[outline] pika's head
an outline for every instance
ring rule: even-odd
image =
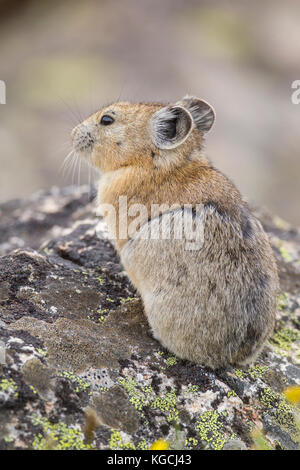
[[[204,134],[210,130],[215,120],[215,113],[212,107],[206,102],[197,98],[188,96],[173,104],[166,105],[159,103],[143,103],[133,104],[126,102],[118,102],[105,107],[92,115],[72,130],[72,138],[74,150],[103,172],[115,170],[123,167],[136,166],[147,168],[154,168],[174,166],[180,165],[194,149],[201,148]]]

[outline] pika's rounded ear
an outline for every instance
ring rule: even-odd
[[[215,112],[213,108],[210,104],[205,101],[192,96],[185,96],[178,104],[182,106],[190,112],[193,118],[195,126],[201,133],[205,133],[210,130],[215,120]]]
[[[185,109],[182,106],[172,105],[161,109],[154,114],[151,121],[152,140],[157,147],[161,149],[171,149],[177,147],[185,141],[193,129],[193,120],[190,112]]]

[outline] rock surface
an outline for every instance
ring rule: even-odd
[[[69,188],[38,193],[28,200],[13,201],[0,205],[0,449],[88,449],[148,449],[156,439],[165,439],[173,449],[244,449],[253,447],[252,433],[253,428],[263,430],[267,444],[274,449],[296,449],[298,440],[294,409],[283,399],[282,392],[286,387],[300,382],[300,231],[264,211],[255,210],[270,237],[279,266],[281,285],[276,332],[255,364],[248,368],[213,371],[177,358],[170,354],[152,337],[138,296],[130,284],[110,241],[104,224],[95,212],[94,191],[87,187]]]

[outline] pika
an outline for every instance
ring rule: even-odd
[[[115,245],[130,279],[142,297],[145,312],[154,337],[166,348],[179,357],[214,369],[236,364],[241,365],[250,363],[257,357],[274,328],[278,289],[278,277],[276,263],[267,235],[232,182],[211,164],[202,154],[205,135],[211,128],[215,119],[215,112],[207,102],[188,95],[174,104],[118,102],[105,107],[88,118],[72,131],[73,149],[102,172],[97,201],[106,208],[113,207],[114,211],[105,211],[104,216],[110,230],[115,233]],[[177,224],[185,210],[190,215],[191,223],[181,236],[176,236]],[[167,222],[170,229],[169,237],[150,236]],[[201,233],[200,243],[195,247],[189,234],[195,233],[195,225]],[[128,212],[120,214],[120,197],[126,197]],[[134,224],[135,229],[121,234],[124,225]],[[136,207],[146,208],[135,221]]]

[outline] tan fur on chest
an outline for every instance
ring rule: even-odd
[[[122,238],[118,237],[120,224],[129,226],[135,216],[124,213],[120,214],[120,196],[126,196],[128,208],[136,204],[142,204],[147,210],[147,216],[140,219],[140,224],[165,212],[164,205],[169,208],[180,207],[187,205],[194,207],[198,204],[213,202],[230,213],[235,212],[235,206],[241,199],[239,194],[232,184],[220,173],[211,168],[203,158],[189,163],[181,168],[164,173],[141,168],[126,168],[105,174],[100,183],[98,197],[99,204],[111,204],[115,209],[117,224],[117,230],[116,247],[120,250],[129,237]],[[106,220],[109,226],[116,222],[108,216]],[[123,219],[127,214],[127,221]]]

